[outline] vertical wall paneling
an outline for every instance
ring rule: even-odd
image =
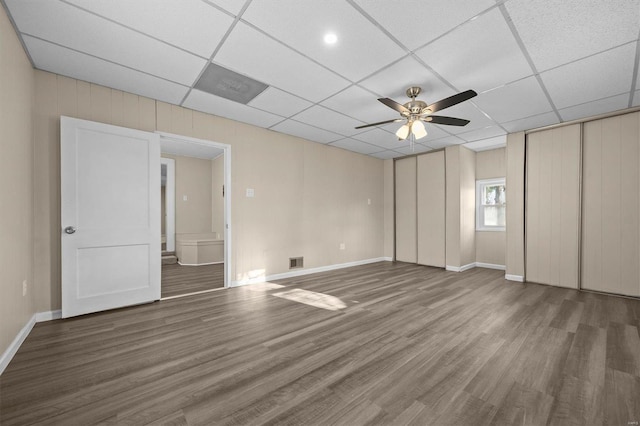
[[[416,157],[410,157],[395,161],[395,183],[396,211],[395,215],[396,237],[396,260],[406,262],[417,263],[417,221],[416,176],[417,172],[416,167],[417,164]]]
[[[525,246],[524,242],[525,208],[525,138],[524,131],[507,135],[506,160],[506,188],[507,194],[506,225],[506,247],[505,251],[506,273],[505,277],[510,280],[523,281],[525,274]]]
[[[535,282],[573,288],[578,288],[579,258],[580,184],[580,154],[581,132],[579,124],[533,133],[527,136],[526,243],[526,261],[527,281]]]
[[[417,156],[417,263],[430,266],[445,267],[445,157],[445,150]]]
[[[640,296],[640,193],[639,189],[640,181],[640,114],[639,112],[584,123],[583,170],[582,261],[582,288],[625,295]]]

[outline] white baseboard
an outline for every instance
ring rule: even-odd
[[[457,272],[463,272],[472,268],[476,267],[476,263],[469,263],[471,264],[464,265],[459,267],[455,266],[446,265],[445,269],[448,271]]]
[[[9,346],[0,357],[0,375],[2,374],[13,358],[22,344],[29,334],[37,322],[43,322],[61,318],[61,310],[53,310],[55,311],[42,312],[34,314],[20,331]]]
[[[520,275],[505,274],[505,279],[508,280],[520,282],[524,282],[524,277]]]
[[[181,263],[180,261],[176,262],[181,266],[203,266],[208,265],[221,264],[225,262],[223,261],[218,262],[202,263],[195,264]]]
[[[506,266],[505,265],[493,264],[480,262],[476,262],[475,265],[477,267],[492,269],[501,270],[506,270]]]
[[[35,314],[36,316],[36,322],[42,322],[54,320],[62,318],[61,314],[61,310],[52,310],[54,311],[40,312]]]
[[[251,284],[267,282],[269,281],[306,275],[316,273],[325,272],[350,267],[385,261],[390,261],[393,259],[386,257],[378,257],[380,258],[365,259],[365,260],[350,262],[313,268],[296,270],[283,273],[240,280],[232,281],[230,287],[236,287]]]
[[[0,357],[0,375],[2,374],[10,362],[17,352],[19,348],[27,337],[30,332],[34,326],[36,322],[36,314],[34,314],[20,331],[14,339],[9,346]]]

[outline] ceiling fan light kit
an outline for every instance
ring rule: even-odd
[[[429,122],[434,124],[438,124],[458,126],[464,126],[468,124],[469,120],[462,119],[451,117],[430,115],[433,113],[465,101],[477,96],[476,92],[472,90],[465,91],[441,100],[429,105],[426,102],[416,99],[421,92],[421,88],[415,86],[407,89],[406,94],[411,100],[403,105],[396,102],[388,98],[379,98],[378,101],[399,112],[402,118],[398,119],[393,119],[375,123],[368,124],[356,127],[358,129],[407,120],[396,132],[397,139],[402,140],[409,138],[412,146],[414,141],[425,137],[427,133],[423,122]]]

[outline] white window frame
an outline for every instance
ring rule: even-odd
[[[506,231],[506,226],[490,226],[484,225],[484,208],[486,205],[482,204],[482,195],[484,186],[504,185],[506,190],[506,178],[494,178],[492,179],[476,180],[476,231],[495,231],[502,232]],[[506,210],[506,202],[504,205]]]

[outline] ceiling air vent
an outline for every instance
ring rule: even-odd
[[[267,88],[267,85],[215,64],[210,63],[194,86],[194,88],[211,94],[244,104],[248,103]]]
[[[290,258],[290,269],[303,268],[303,257],[296,257],[294,258]]]

